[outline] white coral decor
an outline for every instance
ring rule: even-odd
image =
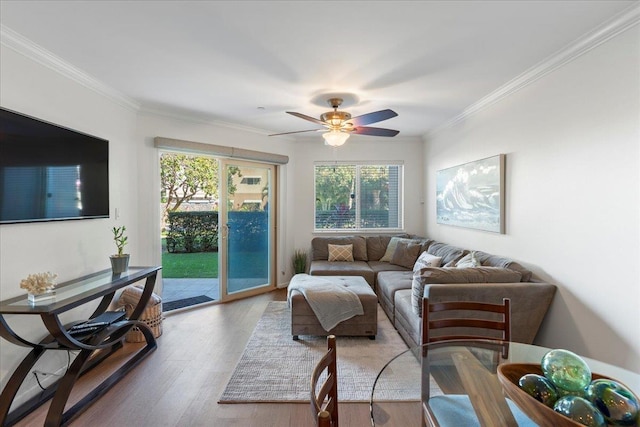
[[[49,272],[44,273],[30,274],[27,278],[22,280],[20,284],[20,288],[25,289],[32,295],[41,295],[54,288],[57,284],[55,280],[57,278],[57,274],[53,274]]]

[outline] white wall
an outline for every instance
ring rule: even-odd
[[[159,230],[160,217],[159,200],[159,152],[153,146],[153,137],[160,136],[283,154],[290,150],[291,140],[270,138],[256,133],[139,112],[131,107],[126,107],[76,82],[24,55],[2,45],[0,77],[0,106],[110,140],[110,219],[104,219],[1,225],[0,232],[0,299],[10,298],[25,293],[19,286],[20,280],[31,273],[49,271],[56,273],[60,282],[111,267],[108,256],[115,252],[111,231],[112,226],[126,225],[129,239],[126,249],[133,265],[159,265],[161,261]],[[278,258],[279,282],[286,283],[291,274],[288,259],[293,234],[285,212],[291,203],[287,197],[286,182],[290,180],[291,166],[280,167],[280,217],[278,247],[282,249]],[[29,350],[0,340],[0,387],[4,387],[10,374]],[[21,316],[7,316],[8,323],[18,332],[35,341],[46,335],[40,319]],[[54,373],[67,365],[67,352],[52,352],[44,357],[38,368]],[[28,377],[17,398],[14,407],[39,391],[33,377]],[[87,318],[97,303],[71,311],[62,317],[63,321]],[[116,208],[120,218],[114,219]]]
[[[584,355],[640,372],[640,136],[640,31],[637,26],[599,46],[505,99],[428,138],[425,147],[427,206],[426,225],[429,236],[449,243],[512,257],[529,266],[541,278],[558,286],[558,291],[536,342],[544,346],[569,349]],[[506,235],[499,235],[436,224],[435,175],[437,170],[499,153],[506,153]]]
[[[295,203],[292,213],[295,217],[294,232],[294,247],[300,249],[310,248],[310,240],[314,237],[314,161],[402,161],[404,165],[405,229],[408,233],[424,235],[424,198],[419,196],[424,194],[423,145],[421,139],[398,136],[393,138],[380,138],[361,136],[353,136],[342,146],[335,149],[324,145],[321,134],[314,138],[302,138],[296,141],[293,150],[295,161],[293,175],[295,179],[288,184],[293,191]]]
[[[48,271],[58,274],[58,281],[61,282],[110,267],[109,256],[117,251],[112,239],[111,227],[126,224],[131,243],[126,248],[131,255],[133,263],[138,264],[143,246],[138,238],[137,177],[135,152],[131,154],[136,121],[136,111],[125,108],[48,68],[2,45],[0,55],[0,106],[109,140],[110,158],[110,200],[111,218],[18,224],[4,224],[0,226],[0,300],[24,294],[18,283],[29,274]],[[4,387],[10,373],[27,353],[27,349],[0,340],[0,386]],[[20,332],[37,341],[47,334],[38,316],[7,316],[8,322]],[[67,352],[50,352],[42,361],[45,372],[67,364]],[[93,307],[82,307],[62,317],[64,321],[88,317]],[[34,379],[30,376],[21,392],[20,400],[37,389]],[[115,206],[120,208],[120,219],[116,221],[113,215]]]

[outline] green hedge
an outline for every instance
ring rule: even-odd
[[[218,250],[218,211],[199,211],[195,212],[168,212],[168,221],[169,229],[166,241],[168,253],[214,252]]]

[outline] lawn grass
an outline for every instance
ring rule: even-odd
[[[218,252],[180,253],[169,253],[166,249],[166,241],[164,237],[162,240],[162,276],[166,278],[218,278]]]
[[[162,276],[165,278],[218,278],[218,252],[178,253],[167,253],[165,240],[163,237],[162,242]],[[235,253],[231,262],[230,277],[235,278],[243,277],[251,278],[268,277],[268,264],[265,260],[265,254],[258,252],[248,252],[246,253]]]

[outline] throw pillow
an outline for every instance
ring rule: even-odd
[[[406,242],[400,241],[397,245],[391,260],[389,263],[402,266],[406,268],[411,269],[414,265],[419,254],[421,249],[421,244],[415,243]]]
[[[424,251],[418,258],[415,263],[413,269],[414,272],[422,268],[429,267],[440,267],[441,263],[441,258],[428,253],[428,252]]]
[[[353,255],[354,261],[368,261],[367,252],[366,239],[362,236],[354,236],[314,237],[311,242],[311,261],[321,260],[328,261],[328,244],[341,245],[353,244]]]
[[[338,245],[328,244],[328,261],[333,262],[338,261],[354,262],[353,253],[353,244],[343,245]]]
[[[472,251],[472,252],[466,255],[454,264],[458,268],[462,268],[479,267],[482,265],[476,257],[476,255],[474,251]]]
[[[442,265],[446,265],[453,261],[454,263],[460,259],[470,251],[451,245],[443,243],[437,242],[433,242],[430,246],[429,244],[427,251],[431,254],[437,256],[442,257]]]
[[[403,242],[413,242],[413,240],[411,239],[395,237],[392,237],[389,242],[386,249],[385,253],[382,258],[381,257],[379,261],[391,262],[391,260],[396,249],[398,243],[402,241]]]

